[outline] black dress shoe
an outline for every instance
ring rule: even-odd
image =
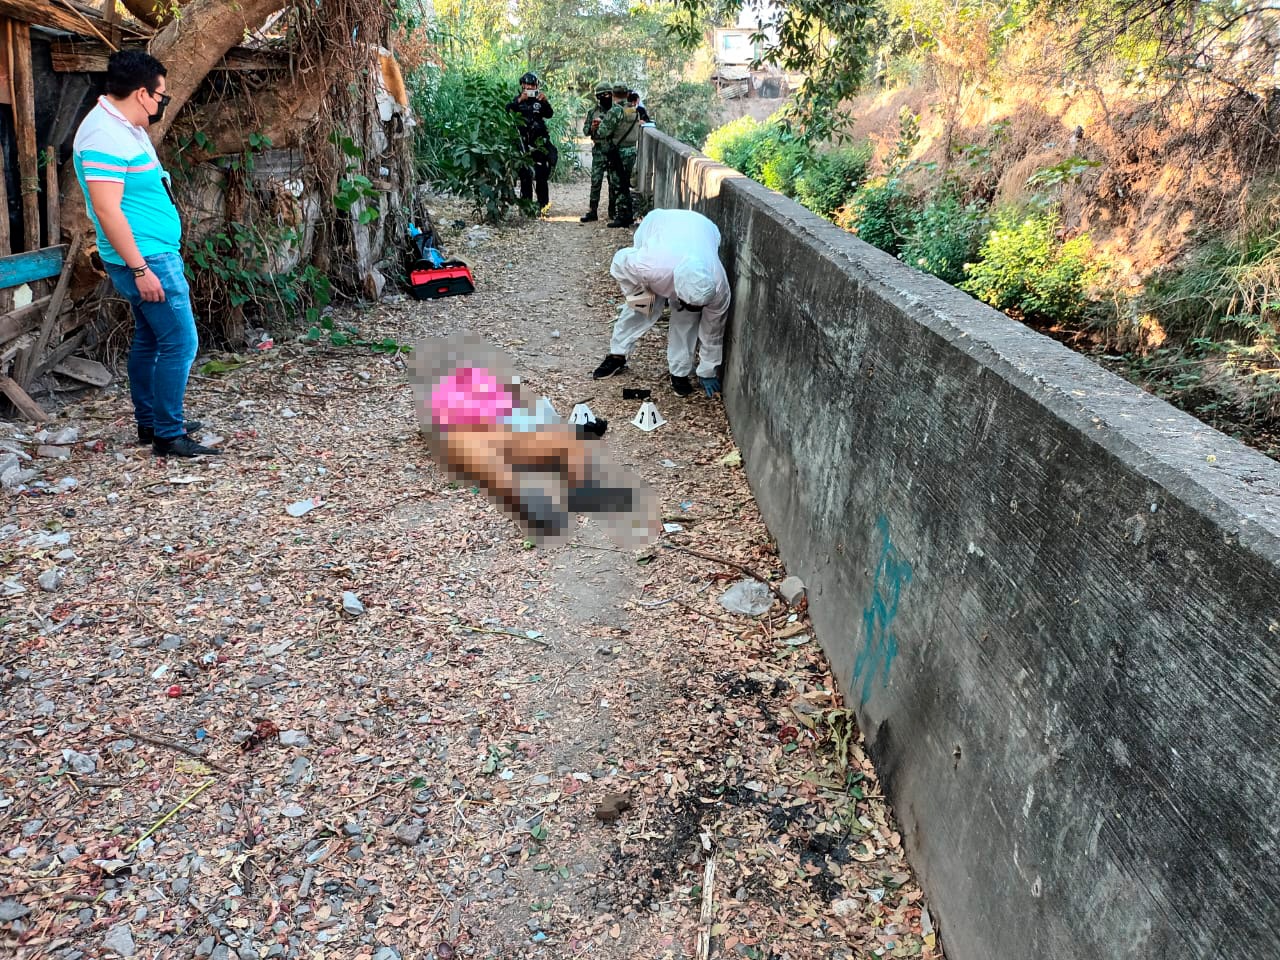
[[[180,457],[187,458],[205,455],[221,455],[223,451],[215,448],[203,446],[186,435],[173,438],[155,438],[152,445],[153,453],[160,457]]]
[[[633,509],[635,495],[633,489],[626,487],[613,488],[600,486],[593,482],[569,491],[566,500],[566,507],[573,513],[602,513],[607,512],[624,513]]]
[[[634,225],[634,220],[628,220],[624,221],[619,219],[614,219],[607,222],[606,226],[609,228],[628,228]]]
[[[591,211],[579,218],[581,223],[586,223],[598,221],[598,216],[595,211]]]
[[[530,533],[542,537],[553,537],[563,532],[569,524],[570,519],[567,513],[557,508],[550,497],[541,492],[531,492],[522,495],[516,505],[517,514]]]
[[[153,443],[155,439],[154,428],[149,426],[138,426],[138,432],[137,445],[140,446]],[[200,421],[185,421],[183,426],[186,433],[188,434],[200,429],[204,424]]]
[[[625,368],[626,364],[626,357],[624,356],[609,354],[596,369],[592,375],[594,379],[602,379],[612,376]]]
[[[673,374],[670,378],[673,391],[680,397],[689,397],[693,392],[693,386],[689,377],[685,376],[677,376]]]

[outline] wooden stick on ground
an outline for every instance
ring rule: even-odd
[[[36,423],[42,423],[49,419],[48,414],[11,378],[0,374],[0,392],[6,396],[24,417]]]
[[[714,885],[717,862],[715,857],[711,856],[706,862],[702,884],[702,894],[696,955],[698,960],[709,960],[711,945],[714,910]]]
[[[56,246],[60,240],[60,203],[58,177],[57,148],[51,144],[45,150],[45,207],[47,227],[47,246]]]

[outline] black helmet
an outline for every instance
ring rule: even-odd
[[[539,82],[538,77],[533,72],[527,72],[520,78],[519,83],[522,85],[528,85],[537,86]]]

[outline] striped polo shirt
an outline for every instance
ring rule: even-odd
[[[154,147],[144,128],[129,121],[105,97],[101,97],[81,124],[74,139],[74,168],[87,202],[88,211],[96,229],[99,253],[104,261],[124,266],[124,258],[110,246],[89,200],[88,182],[99,181],[122,183],[124,188],[121,206],[140,252],[144,257],[180,251],[181,225],[178,213],[168,189],[169,176],[160,163]]]

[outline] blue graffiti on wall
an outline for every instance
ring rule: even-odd
[[[887,517],[882,516],[876,521],[881,540],[880,555],[873,579],[871,597],[863,612],[863,644],[854,662],[851,690],[861,681],[860,703],[865,705],[871,693],[876,676],[881,676],[881,686],[887,686],[893,661],[898,654],[898,644],[893,628],[902,591],[911,582],[912,568],[891,541]]]

